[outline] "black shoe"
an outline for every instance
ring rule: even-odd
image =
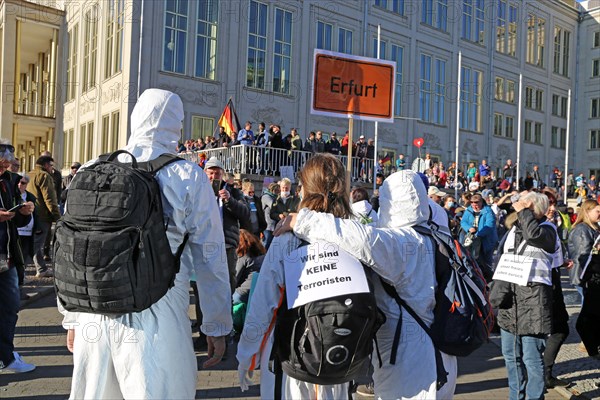
[[[570,383],[564,380],[551,376],[550,377],[546,377],[545,382],[547,388],[562,387],[566,387],[570,385]]]

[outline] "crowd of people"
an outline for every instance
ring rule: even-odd
[[[498,175],[484,159],[478,167],[472,162],[464,172],[453,163],[448,166],[425,155],[423,173],[410,169],[403,154],[393,161],[391,175],[380,169],[372,195],[360,185],[347,192],[345,168],[336,156],[347,150],[348,138],[338,141],[334,132],[326,142],[321,132],[311,133],[304,144],[295,128],[284,138],[279,126],[260,124],[256,135],[249,121],[241,131],[227,136],[222,128],[218,136],[179,145],[178,151],[192,151],[243,144],[314,152],[300,170],[296,187],[287,177],[263,187],[261,192],[251,180],[236,181],[217,157],[201,157],[199,165],[180,159],[159,170],[155,176],[161,190],[167,237],[174,253],[184,241],[180,270],[167,294],[147,309],[121,316],[68,311],[58,302],[74,363],[71,397],[78,398],[194,398],[197,378],[194,350],[206,350],[209,358],[202,366],[210,369],[228,355],[228,338],[237,333],[240,388],[247,390],[254,370],[261,368],[261,397],[270,399],[278,389],[285,398],[348,399],[353,383],[315,384],[283,374],[281,381],[271,371],[274,332],[281,304],[291,292],[286,287],[285,269],[291,253],[304,244],[325,241],[361,261],[373,279],[373,294],[386,320],[377,333],[377,349],[359,387],[359,393],[383,398],[452,398],[456,383],[457,357],[441,353],[448,381],[439,388],[436,373],[436,353],[433,342],[425,334],[409,334],[421,328],[382,287],[388,283],[427,325],[433,323],[436,281],[433,243],[413,227],[437,226],[441,232],[458,240],[476,260],[491,288],[490,300],[497,311],[511,399],[543,398],[545,389],[569,384],[552,374],[556,357],[570,330],[560,283],[561,268],[565,268],[582,297],[582,308],[576,324],[585,353],[600,360],[600,208],[595,177],[581,174],[563,186],[558,168],[545,183],[536,165],[517,185],[516,165],[508,159]],[[19,245],[32,255],[40,278],[53,275],[44,263],[44,246],[51,226],[68,204],[68,189],[81,165],[74,162],[70,174],[55,185],[52,155],[41,155],[35,172],[19,175],[8,172],[15,147],[0,142],[0,177],[2,184],[0,219],[0,309],[1,336],[0,371],[26,372],[36,368],[22,360],[12,345],[18,309],[19,276],[25,261],[1,255],[16,253]],[[174,150],[180,135],[183,106],[177,94],[151,88],[142,94],[132,113],[132,133],[126,149],[142,163]],[[497,272],[510,265],[518,255],[527,261],[528,274],[521,283],[502,279]],[[195,294],[197,339],[193,343],[188,314],[190,282]],[[358,157],[374,158],[373,142],[361,136],[355,145]],[[101,341],[85,340],[84,325],[92,323],[106,334]],[[565,189],[581,204],[576,210],[560,201]],[[398,323],[409,325],[403,340],[394,340]],[[11,233],[19,229],[21,245]],[[111,340],[135,336],[137,341]],[[9,211],[15,204],[25,204],[16,211]],[[166,362],[176,354],[177,364]]]

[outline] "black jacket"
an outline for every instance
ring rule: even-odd
[[[279,214],[287,214],[299,211],[297,210],[300,203],[300,199],[295,196],[291,195],[287,199],[285,204],[279,196],[274,202],[271,208],[270,215],[271,219],[277,223],[280,219]]]
[[[224,184],[224,188],[229,191],[230,195],[229,201],[226,203],[223,202],[223,229],[226,247],[237,247],[239,243],[239,231],[240,227],[244,229],[251,230],[249,220],[250,212],[244,199],[242,192],[234,188]]]
[[[580,278],[582,272],[592,251],[592,247],[600,232],[600,231],[596,230],[584,223],[578,223],[571,231],[569,235],[568,244],[569,256],[574,262],[573,268],[569,272],[570,280],[572,284],[581,286],[582,282]],[[596,263],[600,263],[600,256],[596,255],[591,261],[585,278],[589,278],[590,274]]]
[[[261,198],[255,195],[254,194],[253,199],[257,210],[258,228],[258,232],[251,232],[257,236],[267,228],[267,223],[265,218],[264,209],[262,203]],[[248,224],[250,226],[250,202],[248,198],[244,195],[244,201],[245,201],[249,211]]]
[[[494,281],[490,297],[490,301],[493,307],[498,309],[498,325],[503,329],[515,335],[542,335],[551,334],[552,328],[553,286],[530,281],[526,286],[522,286],[502,281]],[[543,249],[548,252],[553,253],[555,249],[557,234],[554,228],[540,224],[546,219],[537,220],[531,210],[525,209],[518,213],[518,220],[515,224],[516,228],[515,234],[517,247],[525,240],[529,245]]]
[[[31,221],[31,215],[26,216],[17,211],[14,217],[5,224],[0,224],[0,230],[6,227],[8,235],[8,254],[10,261],[10,266],[20,266],[24,265],[23,255],[20,246],[17,228],[25,226]],[[0,187],[0,195],[5,209],[9,209],[18,204],[23,203],[17,186],[21,176],[6,170],[0,177],[1,184]]]

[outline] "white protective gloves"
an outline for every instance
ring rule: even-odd
[[[242,392],[249,390],[249,386],[253,385],[252,379],[253,375],[253,371],[249,371],[245,369],[239,368],[238,367],[239,383]]]

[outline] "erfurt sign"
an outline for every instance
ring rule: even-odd
[[[368,120],[384,122],[393,122],[395,75],[396,62],[319,50],[315,50],[314,57],[313,80],[313,93],[311,113],[337,117],[349,117],[362,120]]]

